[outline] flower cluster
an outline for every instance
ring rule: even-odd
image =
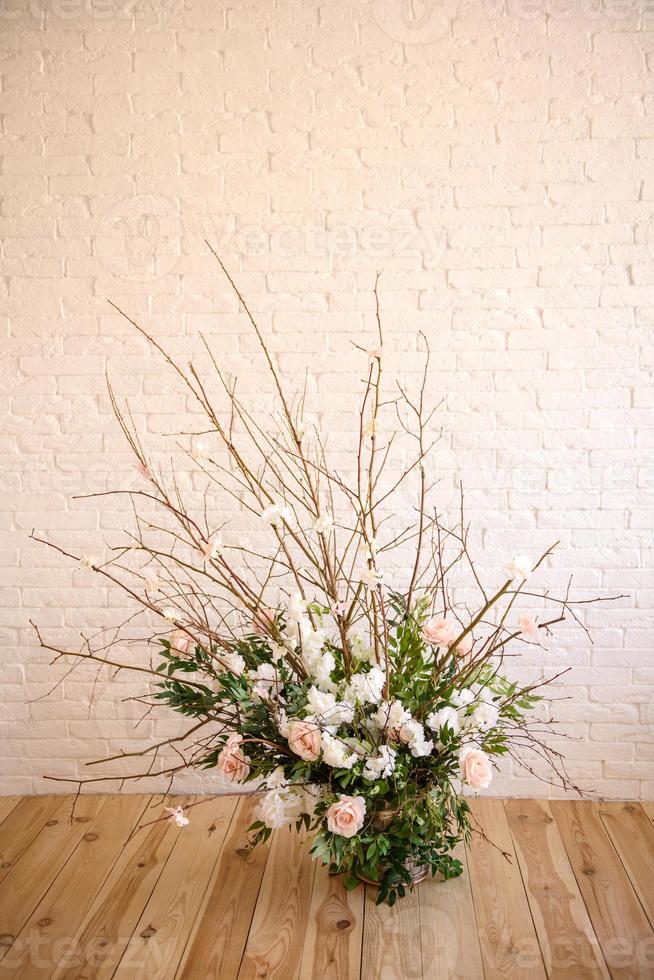
[[[495,668],[473,653],[484,646],[481,638],[474,640],[470,625],[449,614],[429,615],[436,600],[425,593],[409,608],[404,597],[391,593],[387,596],[386,649],[380,656],[353,630],[342,646],[339,632],[326,626],[331,610],[294,593],[280,609],[265,608],[253,621],[253,631],[209,659],[199,645],[192,653],[183,633],[161,641],[167,668],[177,671],[195,658],[206,682],[198,715],[210,705],[213,717],[224,723],[224,734],[201,764],[217,769],[222,789],[254,783],[263,789],[256,821],[251,828],[253,844],[266,839],[271,831],[288,825],[311,830],[314,854],[349,875],[347,880],[380,880],[383,899],[396,895],[404,880],[406,860],[420,860],[445,876],[458,873],[459,866],[449,853],[454,842],[468,833],[464,786],[475,792],[491,785],[494,759],[506,752],[512,734],[539,696],[515,687]],[[169,682],[161,693],[173,707],[179,707],[179,682]],[[379,814],[393,811],[392,827],[379,825]],[[423,845],[417,847],[411,835],[418,826]],[[186,691],[186,710],[198,692]],[[531,633],[531,620],[516,631]]]
[[[375,287],[378,335],[373,346],[358,348],[367,367],[349,473],[332,467],[324,440],[305,414],[305,395],[288,399],[262,334],[233,280],[218,259],[258,338],[277,393],[278,412],[257,418],[244,406],[212,351],[208,351],[229,411],[216,407],[195,366],[183,367],[135,322],[130,321],[164,358],[204,417],[186,457],[206,486],[201,512],[187,505],[175,471],[150,461],[129,412],[122,411],[110,387],[108,394],[146,489],[108,491],[129,494],[137,516],[137,528],[109,561],[76,555],[81,567],[124,591],[157,626],[146,623],[158,657],[150,666],[125,660],[120,627],[108,631],[109,640],[85,637],[80,651],[61,649],[38,637],[43,647],[82,663],[107,665],[112,673],[133,668],[154,685],[137,699],[147,710],[166,705],[193,721],[187,732],[148,746],[146,772],[119,772],[119,779],[173,778],[191,767],[210,770],[221,792],[248,787],[261,794],[258,816],[250,831],[253,846],[284,825],[310,832],[314,854],[353,887],[359,879],[379,883],[379,900],[392,903],[412,881],[410,868],[420,865],[449,878],[462,870],[451,849],[470,833],[466,793],[489,788],[497,759],[506,754],[532,774],[571,789],[561,755],[547,745],[545,718],[531,726],[529,718],[545,680],[521,688],[505,676],[505,652],[547,637],[553,625],[569,617],[580,622],[568,590],[561,598],[532,584],[532,575],[544,564],[552,549],[533,560],[521,554],[511,559],[490,589],[472,556],[461,498],[459,522],[447,527],[430,503],[428,409],[429,349],[423,336],[424,368],[410,388],[389,399],[383,393],[381,316]],[[226,527],[218,490],[228,502],[238,500],[257,527],[254,546]],[[397,433],[408,440],[389,486],[387,466]],[[464,600],[450,580],[455,569],[470,578]],[[395,498],[413,479],[414,505]],[[181,827],[188,820],[177,806],[165,811]],[[138,513],[143,503],[162,512],[156,519]],[[137,612],[122,625],[132,633]],[[122,753],[112,759],[123,766],[129,757]]]

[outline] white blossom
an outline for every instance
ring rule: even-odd
[[[80,558],[79,563],[80,567],[86,570],[93,570],[96,560],[93,556],[88,555]]]
[[[218,654],[219,660],[219,665],[223,670],[231,672],[238,676],[242,675],[245,669],[245,662],[243,657],[239,654],[231,652],[222,652]]]
[[[265,794],[258,808],[258,815],[265,825],[272,829],[278,829],[294,822],[302,811],[303,803],[303,795],[295,789],[274,789]]]
[[[357,673],[352,675],[350,682],[346,690],[346,699],[350,702],[358,702],[363,704],[370,703],[378,703],[381,699],[383,687],[385,682],[385,674],[379,667],[373,667],[366,673]]]
[[[468,687],[454,692],[450,697],[451,704],[458,708],[464,708],[475,700],[474,694]]]
[[[408,747],[413,756],[417,757],[429,755],[433,749],[434,745],[433,741],[425,739],[425,734],[423,725],[411,717],[399,728],[399,737]]]
[[[178,613],[176,609],[172,607],[165,607],[160,610],[161,615],[167,620],[171,622],[175,622],[178,617]]]
[[[344,741],[332,735],[328,732],[321,732],[321,746],[323,754],[323,761],[332,768],[340,768],[351,769],[358,760],[358,756],[356,752],[348,752],[348,746]]]
[[[360,580],[368,589],[373,590],[382,584],[383,580],[383,573],[375,568],[365,567],[360,572]]]
[[[274,665],[264,662],[258,666],[256,670],[252,670],[248,671],[248,677],[256,682],[252,689],[252,694],[254,698],[265,698],[269,696],[273,687],[275,686],[278,680],[278,674]]]
[[[374,649],[371,645],[366,645],[360,637],[355,635],[349,639],[352,655],[357,659],[367,663],[372,663],[374,660]]]
[[[505,572],[508,579],[523,581],[527,578],[532,570],[532,562],[530,558],[524,555],[517,555],[509,562],[505,568]]]
[[[320,534],[327,533],[333,529],[334,525],[334,518],[329,514],[320,514],[312,527],[315,532]]]
[[[276,789],[282,789],[287,786],[287,782],[285,778],[283,768],[278,765],[265,779],[265,784],[267,788],[271,790]]]
[[[449,706],[445,706],[439,710],[431,713],[426,720],[427,726],[434,731],[438,732],[446,726],[455,734],[459,731],[460,726],[459,715],[455,708]]]
[[[311,712],[311,719],[328,726],[337,726],[343,723],[351,723],[354,716],[354,706],[344,701],[337,702],[333,693],[319,690],[316,686],[312,686],[307,693],[307,706]]]
[[[168,819],[174,822],[180,828],[189,824],[190,820],[183,816],[183,809],[180,805],[175,807],[164,807],[164,811],[168,812],[170,815]]]
[[[471,721],[474,726],[482,731],[488,731],[496,725],[499,718],[500,711],[498,706],[489,701],[483,700],[474,707],[471,717]]]
[[[404,708],[400,701],[396,700],[392,702],[382,702],[376,712],[371,717],[372,723],[379,729],[398,729],[411,719],[411,714]]]
[[[380,745],[377,756],[373,757],[369,757],[366,761],[363,772],[363,778],[372,781],[390,776],[394,770],[395,766],[396,751],[387,745]]]
[[[281,522],[289,523],[292,519],[293,515],[292,510],[287,505],[279,504],[272,504],[263,510],[261,517],[263,521],[271,526],[275,527]]]

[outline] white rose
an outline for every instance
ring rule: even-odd
[[[474,709],[471,716],[472,725],[477,728],[483,731],[487,731],[495,726],[499,718],[500,711],[496,704],[486,701],[481,701]]]
[[[439,710],[430,714],[426,720],[427,726],[434,731],[438,732],[446,726],[455,734],[459,731],[460,726],[458,713],[454,707],[446,706]]]

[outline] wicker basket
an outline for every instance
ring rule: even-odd
[[[377,832],[385,830],[390,824],[397,813],[397,809],[388,808],[378,811],[375,815],[372,822],[372,829]],[[416,885],[425,879],[429,873],[429,865],[421,864],[411,860],[407,860],[404,864],[405,868],[409,871],[412,881],[412,885]],[[359,875],[360,880],[368,884],[378,887],[380,882]]]

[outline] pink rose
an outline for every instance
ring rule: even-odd
[[[240,745],[243,736],[233,732],[228,738],[224,747],[218,756],[217,767],[227,780],[234,783],[239,783],[244,781],[250,773],[249,758],[243,755]]]
[[[301,720],[296,720],[290,724],[288,738],[289,745],[293,752],[306,761],[314,761],[320,756],[321,745],[320,732],[319,728],[315,723]]]
[[[195,642],[187,633],[182,630],[176,630],[171,637],[171,648],[174,648],[178,653],[187,654],[193,651],[195,646]]]
[[[422,629],[422,635],[426,642],[434,646],[447,646],[452,642],[457,634],[457,630],[443,617],[434,617],[425,623]]]
[[[518,624],[521,632],[530,638],[534,638],[538,633],[538,626],[537,621],[534,615],[530,613],[520,614],[518,618]]]
[[[470,745],[464,745],[461,749],[459,755],[459,766],[462,779],[473,789],[487,788],[490,784],[492,779],[492,769],[490,761],[485,752]]]
[[[256,635],[263,636],[270,634],[271,630],[275,623],[277,616],[277,611],[272,608],[262,608],[255,612],[252,619],[252,630]]]
[[[328,830],[334,834],[350,838],[359,832],[363,825],[366,809],[365,800],[361,797],[353,797],[345,795],[341,795],[338,801],[334,802],[328,809],[326,813]]]
[[[473,639],[471,634],[469,633],[457,644],[456,651],[461,657],[465,657],[469,655],[473,648]]]

